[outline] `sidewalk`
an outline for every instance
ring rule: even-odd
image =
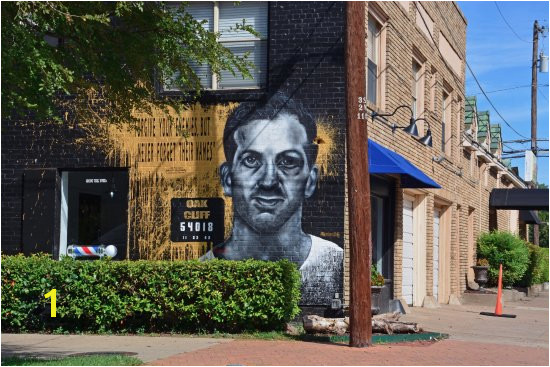
[[[411,313],[401,317],[401,321],[410,321],[419,323],[426,331],[435,331],[449,334],[451,340],[457,340],[477,342],[487,342],[510,345],[549,348],[549,295],[547,290],[536,297],[529,297],[519,301],[503,303],[503,314],[516,314],[516,319],[485,316],[478,314],[483,311],[494,312],[495,305],[490,306],[470,305],[455,306],[451,305],[443,305],[439,308],[434,309],[420,308],[411,308]]]
[[[531,297],[521,301],[504,304],[504,312],[518,315],[516,319],[498,318],[478,315],[480,311],[492,311],[494,309],[475,305],[453,306],[445,305],[437,309],[412,308],[411,313],[403,316],[402,320],[419,322],[426,330],[449,333],[451,339],[438,342],[424,342],[378,345],[363,349],[350,348],[346,345],[314,342],[287,341],[238,340],[168,336],[157,337],[141,336],[57,335],[29,334],[2,334],[2,356],[13,355],[30,355],[46,357],[63,356],[80,353],[117,352],[130,353],[151,365],[548,365],[548,292],[536,297]]]
[[[220,366],[235,365],[302,365],[306,366],[317,365],[467,365],[494,365],[498,366],[517,365],[548,365],[548,349],[511,346],[505,346],[494,344],[482,344],[452,340],[446,340],[434,343],[428,342],[421,342],[404,344],[378,345],[361,349],[351,348],[346,345],[327,344],[307,342],[279,341],[237,340],[230,343],[225,343],[206,349],[174,356],[161,360],[151,362],[150,365],[216,365]]]
[[[62,335],[40,334],[2,334],[1,349],[2,357],[13,356],[28,356],[44,358],[49,358],[84,353],[113,353],[128,354],[136,357],[145,362],[149,362],[157,359],[164,358],[177,354],[195,351],[216,345],[230,342],[232,339],[204,338],[155,336],[124,336],[102,335]]]

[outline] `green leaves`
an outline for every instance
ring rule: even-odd
[[[508,286],[516,285],[522,278],[527,270],[529,263],[529,251],[526,242],[510,233],[501,231],[494,231],[490,233],[484,233],[479,236],[477,243],[477,258],[486,258],[489,262],[489,278],[490,284],[497,284],[500,263],[503,263],[503,285]]]
[[[235,56],[218,41],[219,35],[204,29],[202,25],[185,12],[185,2],[178,6],[162,2],[2,2],[2,117],[25,117],[32,113],[37,119],[59,121],[63,111],[68,113],[69,122],[99,122],[101,116],[91,100],[101,99],[105,104],[103,114],[109,116],[109,122],[118,123],[133,121],[132,111],[147,112],[153,104],[162,108],[169,106],[179,109],[200,94],[200,82],[190,64],[209,64],[214,74],[224,70],[251,78],[250,70],[255,66],[245,56]],[[168,79],[183,92],[183,99],[161,97],[156,92],[159,84],[163,85]],[[244,22],[235,29],[258,34]]]
[[[244,330],[268,330],[279,329],[299,312],[298,303],[300,296],[300,275],[294,264],[285,260],[277,262],[247,261],[172,262],[164,261],[77,261],[67,258],[57,262],[44,255],[28,256],[2,256],[2,331],[48,331],[53,330],[101,332],[109,331],[190,332],[201,330],[237,332]],[[57,319],[49,319],[49,305],[42,296],[53,288],[57,289]]]

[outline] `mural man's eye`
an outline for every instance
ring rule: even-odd
[[[288,169],[292,169],[301,166],[301,159],[289,156],[287,156],[281,158],[278,163],[278,166],[282,168]]]
[[[251,168],[255,168],[259,167],[261,163],[258,158],[253,155],[249,155],[249,156],[244,157],[243,162],[246,167]]]

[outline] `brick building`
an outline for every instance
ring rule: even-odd
[[[391,233],[381,236],[373,236],[373,263],[377,262],[386,279],[391,279],[394,297],[410,305],[421,306],[427,297],[433,297],[437,302],[448,303],[451,296],[457,297],[466,289],[468,280],[473,280],[470,266],[475,265],[475,241],[479,233],[495,229],[519,232],[518,211],[489,211],[489,194],[493,188],[527,187],[510,168],[509,163],[499,160],[502,150],[500,126],[489,122],[489,112],[478,111],[475,98],[466,98],[465,90],[466,19],[455,2],[400,2],[367,2],[367,51],[367,82],[367,108],[369,113],[390,114],[403,104],[411,108],[399,108],[393,116],[386,118],[378,117],[367,121],[369,138],[406,158],[439,184],[441,189],[423,189],[401,188],[399,177],[376,177],[384,182],[372,187],[392,188],[385,192],[373,190],[373,203],[380,202],[391,214],[383,217]],[[412,114],[417,119],[419,138],[431,131],[433,147],[426,146],[399,129],[393,131],[387,124],[396,124],[406,127]],[[349,288],[349,272],[345,272],[346,302]],[[349,251],[346,240],[346,268],[349,263]],[[377,230],[373,220],[373,234]]]
[[[188,9],[195,18],[207,20],[204,26],[222,33],[220,40],[236,52],[250,51],[256,66],[253,80],[242,80],[230,75],[214,76],[206,66],[195,65],[205,89],[200,101],[184,112],[154,110],[151,115],[138,115],[138,129],[105,125],[92,127],[77,121],[60,126],[24,121],[2,121],[2,253],[50,252],[57,259],[72,245],[115,244],[118,249],[117,259],[166,259],[175,261],[198,258],[232,236],[235,223],[234,200],[219,179],[220,166],[226,161],[225,124],[240,106],[262,104],[279,94],[299,104],[316,121],[316,181],[306,199],[300,202],[301,228],[313,247],[315,242],[334,250],[333,260],[343,265],[343,273],[318,270],[314,275],[349,303],[349,250],[348,246],[345,144],[345,81],[344,52],[345,2],[245,2],[236,7],[232,2],[193,2]],[[373,259],[387,280],[389,296],[420,307],[428,296],[444,302],[466,290],[467,276],[475,259],[475,239],[479,233],[494,228],[519,231],[518,212],[489,211],[489,193],[495,187],[526,187],[516,174],[499,159],[501,151],[500,127],[490,123],[489,114],[477,110],[476,100],[464,97],[466,20],[455,2],[367,2],[367,52],[365,63],[368,70],[365,92],[365,123],[371,140],[407,159],[442,188],[434,189],[406,187],[403,177],[391,174],[372,175]],[[427,147],[391,124],[405,126],[413,114],[420,137],[431,131],[433,147]],[[304,290],[303,306],[327,306],[334,295],[317,295],[314,288]],[[230,32],[227,27],[244,18],[261,34],[258,38]],[[269,256],[291,258],[295,255],[275,248]],[[371,119],[370,113],[388,114],[404,104],[392,117]],[[262,198],[259,207],[276,206],[277,199]],[[178,91],[165,86],[158,93],[178,95]]]

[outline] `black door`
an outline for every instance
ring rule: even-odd
[[[66,227],[61,226],[61,231],[66,230],[67,245],[113,245],[117,247],[117,259],[125,258],[126,254],[127,238],[128,177],[128,170],[104,170],[88,171],[68,171],[63,176],[67,181],[67,214]]]

